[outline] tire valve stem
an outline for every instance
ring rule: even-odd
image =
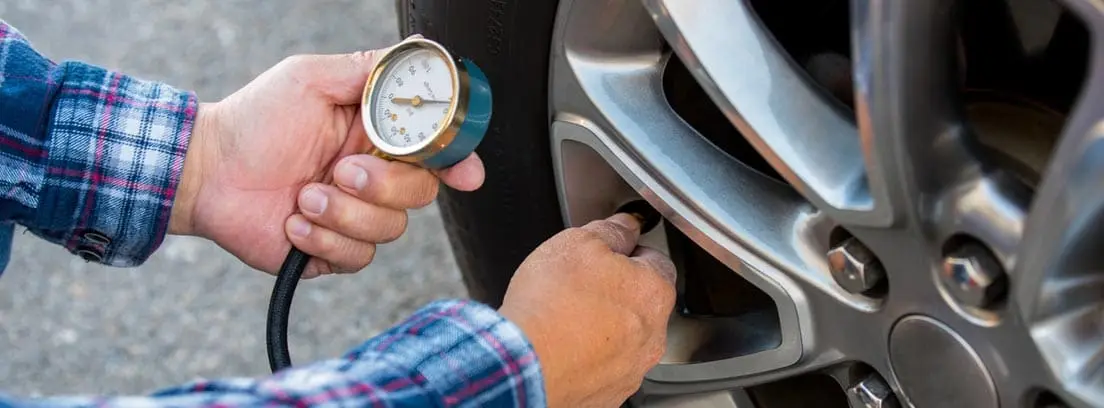
[[[644,200],[638,199],[621,205],[614,213],[626,213],[638,219],[641,223],[641,234],[645,234],[649,232],[657,226],[662,218],[660,213]]]

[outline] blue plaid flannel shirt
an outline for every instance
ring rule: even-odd
[[[0,19],[0,222],[0,272],[8,262],[13,224],[17,224],[87,260],[115,266],[140,265],[158,248],[164,238],[197,107],[195,94],[72,60],[58,64],[39,54],[17,30]],[[268,376],[195,381],[142,396],[61,396],[33,399],[0,394],[0,407],[118,407],[373,406],[545,406],[542,374],[534,351],[519,328],[485,305],[465,300],[443,300],[429,304],[404,321],[338,358],[298,366]]]

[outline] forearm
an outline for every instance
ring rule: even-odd
[[[0,21],[0,163],[0,222],[21,224],[35,234],[89,260],[117,266],[139,265],[160,245],[166,233],[196,115],[196,95],[156,82],[143,80],[80,62],[54,63],[37,52],[14,28]]]
[[[296,367],[258,379],[247,378],[199,381],[163,390],[151,395],[104,398],[88,397],[58,397],[36,400],[23,400],[0,397],[0,405],[57,407],[61,408],[94,406],[103,407],[141,406],[146,407],[217,406],[226,408],[269,405],[290,406],[500,406],[539,407],[545,405],[543,383],[539,364],[531,346],[518,328],[487,306],[465,301],[441,301],[428,305],[400,324],[356,348],[341,358]]]

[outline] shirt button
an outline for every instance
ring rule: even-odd
[[[101,233],[94,231],[89,231],[82,234],[85,239],[100,245],[109,245],[111,241],[107,236]]]
[[[89,262],[102,262],[103,258],[102,254],[95,250],[91,248],[85,247],[81,247],[76,250],[76,254],[83,258],[85,260]]]

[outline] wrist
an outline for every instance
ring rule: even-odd
[[[562,388],[559,369],[561,361],[554,351],[549,349],[550,342],[546,331],[541,324],[542,319],[536,319],[524,308],[515,308],[507,301],[498,309],[498,313],[505,319],[514,324],[528,341],[540,364],[546,401],[550,407],[570,406]]]
[[[179,182],[177,186],[170,218],[168,233],[174,235],[196,235],[195,214],[195,207],[199,191],[203,183],[209,148],[211,141],[215,139],[217,131],[215,109],[216,105],[212,103],[202,103],[198,108],[185,158],[184,165]]]

